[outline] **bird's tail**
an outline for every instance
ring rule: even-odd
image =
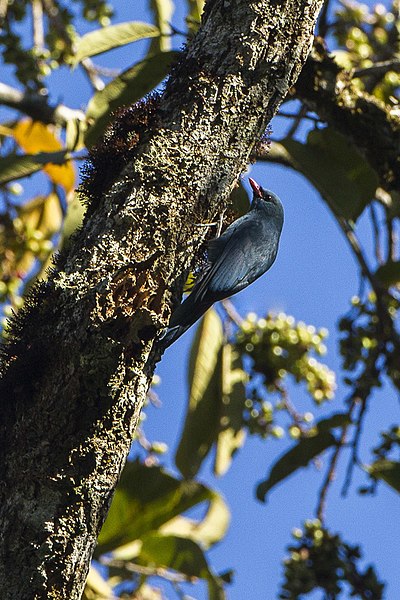
[[[159,345],[163,351],[175,342],[190,326],[176,326],[174,327],[168,327],[159,339]]]
[[[212,306],[212,302],[199,302],[195,300],[192,292],[176,309],[172,314],[168,328],[159,340],[161,346],[164,350],[177,340],[182,335]]]

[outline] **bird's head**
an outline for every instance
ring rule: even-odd
[[[253,201],[260,199],[266,202],[271,203],[276,205],[280,205],[281,203],[278,197],[272,192],[263,188],[253,179],[249,178],[250,184],[253,190]]]
[[[253,205],[256,209],[258,206],[262,206],[268,209],[268,214],[276,216],[283,221],[283,208],[280,200],[278,196],[269,190],[262,188],[254,179],[250,178],[249,179],[250,184],[253,190]]]

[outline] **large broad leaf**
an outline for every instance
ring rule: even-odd
[[[247,381],[246,373],[243,371],[240,354],[229,344],[225,344],[222,349],[222,366],[221,370],[222,388],[222,403],[220,421],[220,431],[217,439],[216,452],[214,466],[214,473],[217,475],[223,475],[227,471],[231,464],[233,456],[238,449],[242,446],[245,440],[245,432],[243,428],[243,411],[246,398],[245,382]]]
[[[65,244],[69,239],[74,232],[81,226],[83,219],[84,214],[86,209],[85,208],[81,201],[78,193],[75,193],[71,201],[69,202],[64,220],[62,234],[62,239],[61,248],[63,248]]]
[[[208,507],[203,518],[198,520],[180,515],[174,517],[158,528],[157,533],[164,535],[173,535],[190,539],[200,545],[202,549],[207,549],[222,539],[225,535],[229,525],[230,519],[230,513],[226,504],[220,495],[214,491],[209,490],[211,499],[208,502]],[[115,559],[126,560],[131,560],[136,559],[140,552],[142,545],[142,540],[138,539],[114,549],[111,556]]]
[[[171,50],[171,28],[170,26],[175,8],[172,0],[150,0],[150,7],[153,13],[156,24],[161,32],[161,36],[153,40],[150,48],[150,52],[165,52]]]
[[[390,261],[385,264],[380,266],[377,270],[375,274],[376,278],[384,285],[388,287],[399,284],[400,282],[400,261]]]
[[[26,228],[30,231],[39,231],[43,234],[43,238],[47,239],[59,231],[61,227],[63,219],[63,213],[59,197],[53,192],[46,196],[39,196],[31,200],[20,207],[19,206],[18,215],[23,222]]]
[[[369,473],[375,478],[380,479],[384,481],[391,487],[395,490],[400,493],[400,462],[382,459],[377,461],[371,465],[366,468]]]
[[[189,13],[188,18],[198,23],[200,23],[201,17],[201,15],[203,11],[205,0],[187,0],[187,2],[189,6]]]
[[[63,215],[60,198],[53,192],[46,196],[39,196],[32,199],[17,208],[18,217],[22,224],[26,238],[31,238],[31,243],[26,247],[20,247],[15,254],[14,270],[24,277],[24,293],[26,294],[34,282],[38,279],[47,279],[47,274],[46,270],[51,266],[52,262],[53,247],[45,243],[52,238],[54,234],[59,233],[62,225]],[[36,244],[36,249],[32,244]],[[34,270],[31,269],[35,266]]]
[[[112,588],[108,583],[93,566],[91,566],[89,572],[86,582],[85,587],[83,594],[82,600],[110,600],[113,596],[113,592]]]
[[[172,51],[150,55],[127,70],[113,80],[102,90],[95,93],[89,103],[86,115],[90,126],[86,132],[85,141],[88,146],[92,145],[103,132],[110,121],[112,112],[125,105],[129,105],[139,100],[158,85],[167,76],[171,63],[179,56],[177,52]]]
[[[189,403],[183,431],[175,458],[176,465],[185,477],[193,477],[198,471],[216,438],[219,425],[221,391],[220,386],[221,351],[223,340],[223,333],[221,320],[215,310],[210,309],[203,318],[198,328],[191,351],[189,367]]]
[[[33,154],[36,156],[41,156],[45,153],[54,154],[54,159],[46,162],[43,169],[54,183],[63,186],[66,192],[70,192],[75,186],[75,171],[72,162],[66,160],[66,152],[56,134],[52,125],[46,125],[40,122],[29,119],[23,119],[17,123],[13,129],[13,136],[22,149],[28,154]]]
[[[57,165],[61,165],[65,163],[67,154],[66,150],[57,152],[43,152],[32,155],[10,155],[3,158],[0,163],[0,184],[4,184],[14,180],[29,176],[41,170],[44,166]]]
[[[156,565],[182,573],[190,578],[197,577],[207,580],[209,589],[209,600],[223,600],[225,597],[222,580],[211,571],[204,554],[200,547],[196,543],[189,539],[181,538],[177,536],[165,536],[155,533],[144,537],[140,553],[138,557],[138,562],[145,566],[149,565],[153,566]]]
[[[346,219],[356,220],[360,215],[367,204],[373,199],[378,183],[377,174],[359,152],[355,146],[344,136],[329,128],[309,132],[306,145],[292,139],[286,139],[280,142],[288,154],[289,162],[312,182],[335,214]]]
[[[338,413],[327,419],[322,420],[316,424],[316,431],[313,436],[301,438],[298,443],[287,452],[280,457],[272,467],[268,477],[257,486],[257,498],[265,502],[265,498],[270,489],[301,467],[306,467],[312,459],[331,446],[336,444],[336,439],[330,430],[344,425],[350,421],[347,413]]]
[[[147,467],[137,461],[127,463],[116,491],[106,520],[100,533],[96,550],[97,556],[138,539],[150,531],[156,530],[162,525],[188,509],[206,500],[211,500],[214,493],[203,485],[193,481],[188,482],[179,480],[167,473],[160,467]]]
[[[81,61],[85,58],[97,55],[115,48],[143,39],[156,37],[160,36],[160,30],[154,25],[138,21],[132,21],[109,26],[88,33],[78,39],[75,44],[75,54],[73,59],[75,64]]]
[[[208,509],[203,519],[196,520],[181,516],[176,517],[161,527],[159,531],[164,535],[174,535],[191,539],[200,545],[203,549],[207,549],[222,539],[225,535],[230,522],[230,513],[228,507],[222,498],[215,491],[212,500],[210,500]]]

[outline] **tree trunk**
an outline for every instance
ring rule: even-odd
[[[176,67],[158,106],[157,123],[135,150],[134,158],[108,192],[93,202],[83,227],[47,281],[36,288],[23,313],[15,320],[10,341],[3,351],[3,375],[0,386],[2,418],[0,438],[0,526],[2,545],[0,552],[0,595],[2,599],[61,598],[80,599],[94,547],[127,454],[157,358],[155,334],[168,323],[172,299],[181,292],[181,273],[188,267],[205,234],[196,224],[215,217],[223,208],[237,178],[247,165],[249,154],[304,64],[312,42],[312,32],[322,0],[208,0],[199,32]]]

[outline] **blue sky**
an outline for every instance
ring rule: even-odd
[[[251,177],[280,196],[285,207],[285,222],[278,258],[271,271],[234,299],[235,306],[242,315],[252,310],[261,316],[268,311],[283,311],[309,324],[329,329],[327,364],[335,370],[339,370],[338,341],[335,329],[337,318],[348,310],[350,297],[358,292],[358,274],[357,267],[337,226],[315,189],[301,176],[280,166],[257,164],[250,169]],[[209,462],[204,465],[199,478],[222,492],[232,510],[232,523],[225,540],[210,552],[211,563],[218,572],[232,567],[235,571],[234,584],[228,588],[229,599],[240,600],[250,595],[253,600],[268,600],[276,597],[283,570],[281,562],[293,528],[301,526],[304,519],[313,517],[318,490],[323,476],[313,466],[296,474],[272,491],[267,505],[255,500],[255,484],[265,476],[271,464],[291,442],[271,440],[264,442],[249,438],[243,450],[239,453],[227,475],[217,481],[210,473]],[[382,484],[376,497],[360,497],[355,491],[365,478],[359,470],[354,473],[353,484],[347,499],[341,498],[339,493],[346,463],[342,456],[338,470],[338,483],[332,487],[328,498],[327,523],[331,530],[340,532],[348,543],[362,545],[365,563],[375,563],[381,579],[387,582],[385,600],[397,600],[400,526],[398,496]],[[187,395],[186,370],[188,353],[194,328],[168,350],[157,368],[162,383],[157,391],[162,401],[162,409],[148,408],[145,428],[147,437],[168,442],[173,456],[184,418]],[[367,463],[370,457],[368,449],[378,442],[379,432],[398,422],[398,399],[391,387],[387,386],[376,394],[365,422],[360,456]],[[54,100],[60,100],[73,107],[84,107],[90,93],[89,85],[79,69],[73,73],[63,69],[52,75],[49,84]],[[144,42],[128,46],[97,58],[96,62],[104,66],[125,68],[137,60],[148,45]],[[115,0],[116,14],[113,22],[151,19],[143,1],[127,2]],[[312,406],[301,388],[290,386],[290,395],[302,411]],[[340,410],[345,390],[339,379],[336,399],[319,414]],[[186,4],[183,0],[176,0],[175,26],[183,29],[182,18]],[[369,248],[370,234],[366,217],[360,218],[360,238]],[[206,597],[205,587],[200,585],[191,589],[190,595],[199,600]],[[33,177],[28,196],[41,192],[42,180]],[[283,119],[275,118],[272,123],[273,135],[280,136]],[[10,68],[1,67],[1,81],[13,83]],[[87,23],[81,23],[80,34],[89,29]],[[11,113],[0,108],[2,120]],[[177,48],[181,45],[183,38],[176,38]],[[173,468],[168,456],[165,463]],[[250,191],[246,175],[245,186]]]

